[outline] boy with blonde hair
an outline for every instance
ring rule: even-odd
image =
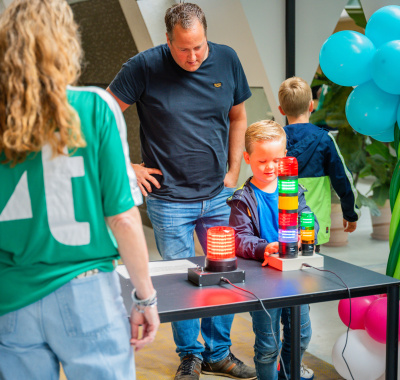
[[[286,156],[286,135],[284,129],[276,122],[269,120],[264,120],[253,124],[246,130],[244,159],[251,167],[253,174],[233,195],[227,202],[231,209],[229,224],[235,229],[236,249],[236,254],[242,257],[262,261],[272,253],[278,252],[278,167],[279,160]],[[270,319],[266,316],[264,311],[251,312],[253,327],[256,336],[254,361],[256,366],[258,380],[278,380],[277,360],[279,352],[281,353],[281,369],[286,369],[279,372],[279,379],[286,379],[285,372],[290,379],[290,308],[279,308],[269,310]],[[305,352],[311,338],[311,325],[308,305],[301,305],[301,356]],[[299,203],[298,212],[311,211],[306,204],[304,195],[305,189],[299,185]],[[313,379],[313,372],[302,364],[301,371],[301,379]],[[283,332],[284,338],[282,344],[280,338],[280,323],[284,326]],[[316,219],[315,230],[318,231],[318,223]]]
[[[359,215],[359,210],[356,204],[357,192],[354,186],[352,175],[346,166],[338,146],[329,131],[321,127],[311,124],[309,120],[313,107],[312,92],[310,86],[302,78],[293,77],[284,81],[281,85],[279,91],[280,112],[288,117],[288,125],[284,128],[287,136],[287,145],[288,155],[298,158],[299,182],[308,190],[305,195],[307,203],[318,219],[320,226],[318,237],[319,244],[323,244],[329,241],[331,222],[330,218],[331,208],[331,184],[340,199],[343,215],[344,232],[353,232],[356,228]]]

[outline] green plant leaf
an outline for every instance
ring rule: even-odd
[[[391,169],[390,172],[387,167],[387,162],[379,155],[375,155],[373,156],[367,157],[367,162],[370,164],[372,173],[376,178],[377,179],[372,186],[373,188],[376,181],[380,184],[386,183],[390,183],[391,177],[392,177],[392,173]]]
[[[360,170],[359,174],[359,177],[362,178],[364,178],[373,175],[371,166],[368,164],[367,164]]]
[[[366,20],[364,12],[360,4],[360,8],[348,7],[346,7],[346,10],[350,17],[353,19],[357,26],[362,27],[364,30],[367,24],[367,20]]]
[[[327,110],[324,108],[321,109],[316,111],[311,114],[310,119],[310,123],[317,124],[323,121],[325,122],[325,119],[327,114]]]
[[[381,213],[375,202],[372,198],[368,197],[366,197],[359,192],[358,191],[357,204],[360,209],[363,206],[365,206],[369,208],[372,216],[379,216],[382,214]]]
[[[366,163],[366,155],[365,151],[361,150],[356,150],[356,151],[350,154],[348,160],[346,160],[348,163],[348,168],[354,173],[358,173],[365,167]]]
[[[392,156],[387,145],[385,143],[372,139],[372,143],[366,146],[366,150],[371,156],[375,155],[379,155],[386,160],[390,160]]]
[[[389,185],[387,184],[382,184],[384,185],[374,187],[373,189],[373,193],[372,198],[378,206],[382,207],[385,203],[386,200],[389,199]]]

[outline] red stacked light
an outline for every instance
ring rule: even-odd
[[[231,271],[237,269],[237,260],[235,254],[235,233],[232,227],[218,226],[209,228],[207,232],[207,247],[206,270],[214,272],[227,271]]]
[[[297,226],[298,222],[298,217],[297,213],[293,213],[289,214],[288,213],[280,212],[279,215],[279,226],[281,226],[283,228],[290,226]]]
[[[278,205],[279,211],[279,231],[278,235],[279,245],[279,256],[282,258],[295,258],[298,254],[298,163],[296,158],[292,157],[285,157],[279,160],[278,169],[278,183],[279,201]]]
[[[296,158],[294,157],[285,157],[281,159],[280,158],[278,165],[278,176],[281,177],[286,177],[293,176],[297,177],[298,175],[298,163]]]

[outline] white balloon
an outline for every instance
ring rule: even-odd
[[[355,380],[375,380],[381,377],[385,370],[386,345],[377,342],[369,336],[365,330],[349,330],[347,345],[344,354],[346,360],[354,379]],[[343,361],[342,352],[345,344],[346,336],[346,332],[337,339],[332,351],[332,358],[333,364],[337,372],[346,380],[350,380],[351,376],[344,360]]]

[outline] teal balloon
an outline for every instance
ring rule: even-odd
[[[347,120],[354,130],[362,134],[370,136],[377,135],[384,132],[393,127],[396,121],[397,113],[400,97],[397,95],[390,94],[380,89],[372,80],[356,87],[350,94],[347,100],[345,109]]]
[[[400,94],[400,74],[399,70],[400,66],[400,40],[396,40],[385,43],[377,50],[372,61],[372,77],[378,87],[391,94]]]
[[[394,141],[394,127],[391,128],[379,134],[375,135],[372,135],[370,136],[376,140],[383,142],[390,142]]]
[[[365,31],[365,35],[373,42],[376,48],[377,48],[386,43],[393,40],[400,40],[400,6],[394,5],[390,5],[379,9],[371,16],[367,23]]]
[[[329,37],[322,46],[319,57],[321,69],[326,76],[333,82],[343,86],[355,86],[370,80],[372,76],[371,71],[371,62],[376,50],[372,42],[362,34],[354,31],[347,31],[338,32]]]

